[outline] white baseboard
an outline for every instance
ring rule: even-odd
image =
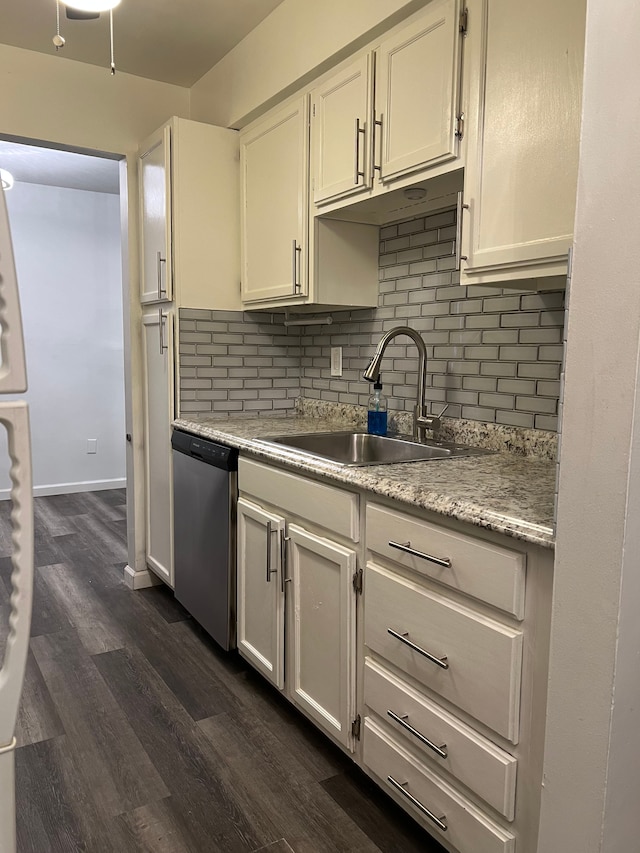
[[[124,578],[125,582],[130,589],[135,590],[151,587],[164,582],[148,569],[137,571],[127,564],[124,569]]]
[[[33,494],[35,497],[77,493],[91,491],[95,491],[126,488],[126,478],[118,478],[110,480],[87,481],[72,483],[66,483],[38,486],[33,486]],[[10,499],[10,489],[0,489],[0,501],[6,500]]]

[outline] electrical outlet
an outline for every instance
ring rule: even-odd
[[[87,454],[97,454],[97,439],[87,439]]]
[[[342,376],[342,347],[331,347],[330,362],[330,375],[333,377],[337,377]]]

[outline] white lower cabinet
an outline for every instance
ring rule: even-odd
[[[173,588],[173,487],[171,441],[171,422],[175,416],[174,385],[174,311],[166,305],[145,310],[142,320],[143,347],[145,457],[145,508],[146,560],[149,567],[169,585]]]
[[[552,563],[550,552],[495,535],[471,536],[464,525],[449,522],[443,525],[369,501],[366,510],[366,562],[363,599],[363,732],[362,761],[365,769],[443,845],[456,853],[536,853],[541,784]]]
[[[451,853],[536,853],[541,789],[553,552],[449,520],[441,524],[417,510],[411,513],[323,483],[241,458],[239,467],[238,634],[239,652],[353,757],[360,767]]]
[[[241,458],[239,463],[238,542],[238,580],[237,631],[239,652],[334,740],[350,751],[354,745],[352,726],[355,714],[355,677],[356,655],[355,633],[357,553],[346,537],[323,535],[323,525],[335,514],[334,496],[346,497],[338,490]],[[297,495],[298,512],[312,510],[309,515],[279,514],[274,505],[279,493],[285,506],[293,494]]]
[[[514,834],[498,824],[466,798],[455,788],[435,773],[373,719],[365,717],[364,762],[386,784],[386,789],[402,800],[412,814],[446,835],[447,840],[455,849],[465,853],[516,853],[516,840]]]
[[[354,550],[312,533],[292,523],[288,529],[288,567],[291,593],[292,629],[288,645],[290,651],[289,692],[294,702],[345,747],[351,745],[351,724],[354,716],[355,624],[355,595],[353,579],[356,568],[356,554]]]
[[[237,618],[237,643],[240,653],[248,660],[271,682],[279,689],[284,688],[284,585],[282,575],[283,564],[281,555],[284,542],[285,520],[240,497],[237,509],[237,591],[238,595]]]

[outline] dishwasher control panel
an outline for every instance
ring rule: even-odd
[[[174,430],[172,436],[172,449],[224,470],[237,470],[238,450],[178,430]]]

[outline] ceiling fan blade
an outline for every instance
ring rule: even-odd
[[[93,20],[101,18],[99,12],[89,12],[77,10],[69,7],[65,6],[65,11],[67,19],[72,20]]]

